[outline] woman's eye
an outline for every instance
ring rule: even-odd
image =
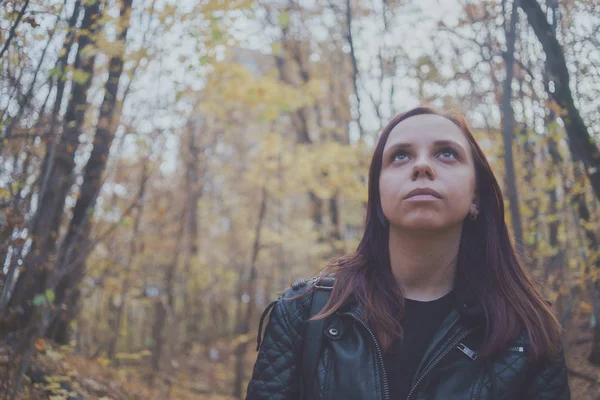
[[[450,149],[447,149],[440,152],[439,155],[444,158],[456,158],[457,156],[456,152]]]
[[[402,152],[397,152],[392,155],[392,161],[397,161],[395,160],[403,161],[407,159],[408,157],[408,155],[406,153]]]

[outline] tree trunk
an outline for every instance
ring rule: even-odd
[[[540,224],[542,221],[540,217],[540,196],[535,191],[524,191],[521,200],[529,208],[531,215],[523,220],[524,227],[523,236],[523,250],[527,257],[528,264],[534,269],[539,266],[538,250],[540,240],[539,240],[541,229]],[[534,139],[537,135],[534,130],[530,130],[527,119],[521,123],[520,136],[524,142],[523,149],[524,160],[522,166],[525,172],[523,178],[525,187],[533,187],[535,184],[536,161],[542,152]],[[517,81],[519,85],[518,99],[520,99],[524,108],[526,107],[525,100],[527,96],[524,89],[525,81],[524,76],[519,76]]]
[[[583,188],[585,185],[585,178],[580,166],[575,166],[574,171],[574,186],[576,190],[571,199],[575,210],[583,224],[576,220],[577,229],[583,229],[588,246],[587,247],[588,262],[584,272],[584,276],[590,277],[592,268],[600,269],[600,258],[597,253],[599,241],[595,231],[589,225],[591,217],[587,204]],[[595,365],[600,365],[600,334],[598,326],[600,321],[596,321],[594,336],[592,347],[588,360]],[[597,317],[599,314],[597,307],[597,298],[598,284],[588,281],[589,287],[588,287],[594,308],[593,312]]]
[[[152,327],[152,335],[153,349],[152,351],[151,362],[153,374],[152,381],[155,382],[156,376],[160,369],[160,363],[162,354],[162,350],[164,346],[164,339],[163,330],[166,320],[167,311],[161,301],[157,300],[155,304],[155,318]]]
[[[549,274],[561,266],[564,260],[564,251],[559,246],[558,232],[560,220],[558,217],[559,210],[557,205],[559,196],[558,191],[559,187],[558,182],[558,177],[561,176],[564,182],[564,173],[562,173],[560,167],[564,161],[560,153],[555,137],[555,133],[551,127],[556,119],[556,114],[549,106],[544,121],[548,138],[547,145],[547,150],[550,157],[549,164],[546,170],[546,178],[552,183],[546,192],[550,199],[549,208],[549,214],[551,218],[548,229],[549,231],[549,244],[552,249],[556,249],[556,253],[549,258],[544,272],[547,279]],[[546,60],[544,72],[544,87],[547,94],[551,96],[549,84],[551,80],[548,60]],[[552,17],[552,32],[556,34],[557,19],[555,10],[553,10]]]
[[[152,382],[155,386],[158,379],[158,375],[161,370],[161,362],[164,356],[165,350],[165,346],[169,344],[165,337],[164,326],[172,326],[168,321],[173,319],[173,307],[168,303],[172,303],[172,294],[168,294],[172,289],[176,267],[175,265],[164,266],[167,270],[165,274],[165,292],[155,303],[155,318],[152,327],[152,337],[153,345],[151,358],[152,368]],[[166,293],[167,298],[164,297]]]
[[[58,121],[66,84],[66,81],[63,76],[68,62],[68,58],[75,38],[75,29],[81,8],[81,0],[77,0],[74,5],[74,9],[69,21],[69,32],[65,40],[55,67],[57,71],[57,86],[56,95],[52,111],[50,123],[49,134],[45,139],[46,145],[46,151],[42,165],[39,186],[39,196],[41,197],[46,190],[48,184],[49,174],[52,168],[51,162],[54,160],[56,148],[56,133]]]
[[[17,126],[24,114],[30,110],[29,105],[34,96],[34,90],[38,82],[37,79],[40,71],[45,59],[48,50],[53,40],[56,30],[55,28],[48,37],[46,45],[43,50],[27,90],[23,95],[19,96],[18,103],[18,112],[10,121],[4,135],[5,140],[11,138],[14,128]],[[66,0],[65,0],[57,13],[57,18],[55,24],[56,27],[60,21],[60,15],[66,4]],[[43,118],[43,111],[40,111],[39,115],[39,119]],[[63,46],[69,41],[69,37],[67,37]],[[0,154],[2,151],[2,146],[0,143]],[[30,136],[27,133],[25,137]],[[76,7],[75,6],[77,12],[77,5]]]
[[[353,17],[352,15],[351,0],[346,0],[346,25],[347,31],[346,36],[350,49],[350,57],[353,70],[353,74],[352,77],[354,93],[356,101],[357,118],[356,119],[360,137],[364,137],[364,131],[361,120],[361,108],[360,96],[358,90],[358,78],[359,74],[352,32],[352,21]],[[383,72],[383,64],[382,67],[382,74]],[[380,118],[379,112],[378,115]]]
[[[594,365],[600,365],[600,324],[597,320],[594,327],[594,331],[592,348],[588,357],[588,361]]]
[[[187,151],[182,151],[185,155],[185,184],[188,210],[187,223],[187,240],[186,259],[184,265],[184,277],[188,277],[192,276],[191,268],[193,263],[197,261],[198,253],[198,203],[202,196],[203,190],[203,183],[199,169],[201,161],[203,171],[207,164],[200,160],[200,155],[203,151],[204,147],[198,143],[198,130],[197,121],[189,121],[187,128],[187,134],[188,142],[186,148]],[[185,278],[184,290],[183,294],[184,306],[187,315],[184,319],[185,329],[185,337],[183,345],[185,350],[189,350],[198,337],[199,333],[198,327],[202,317],[202,305],[198,302],[193,300],[202,294],[197,290],[196,279]],[[206,126],[203,122],[201,126]]]
[[[155,320],[152,331],[152,335],[154,344],[152,355],[153,381],[156,382],[156,377],[161,368],[161,361],[164,354],[165,346],[169,346],[169,356],[171,353],[170,349],[174,346],[169,341],[165,341],[164,328],[167,319],[170,323],[166,325],[175,329],[174,300],[174,284],[179,258],[182,248],[181,244],[185,226],[185,222],[188,215],[188,205],[184,203],[183,209],[181,210],[178,223],[178,227],[172,261],[166,268],[164,283],[164,292],[160,297],[161,301],[157,302]]]
[[[87,106],[87,93],[91,83],[95,59],[94,55],[84,58],[81,53],[86,46],[91,45],[99,27],[97,22],[101,17],[100,1],[86,3],[81,29],[89,31],[89,34],[79,36],[78,47],[74,64],[75,69],[82,71],[86,78],[82,80],[73,82],[71,96],[65,116],[65,128],[48,171],[42,171],[42,176],[47,173],[47,188],[40,194],[39,205],[36,213],[32,219],[30,233],[32,240],[30,251],[25,261],[26,268],[18,280],[10,300],[9,306],[14,309],[20,307],[23,311],[23,320],[27,321],[31,318],[32,310],[31,300],[35,295],[43,293],[47,286],[48,274],[52,272],[53,264],[51,258],[55,251],[56,243],[66,197],[74,179],[75,153],[79,144],[79,138]]]
[[[94,138],[92,151],[84,170],[84,177],[67,234],[61,246],[57,263],[59,276],[56,288],[56,303],[63,306],[59,317],[53,321],[49,336],[60,343],[68,343],[68,338],[60,334],[66,332],[69,324],[75,317],[77,312],[76,307],[78,295],[76,287],[85,274],[85,260],[88,255],[81,251],[89,247],[89,235],[91,228],[92,210],[95,204],[102,185],[102,179],[107,163],[116,128],[115,114],[118,88],[123,69],[123,60],[132,4],[132,0],[124,0],[121,4],[120,16],[123,26],[117,40],[123,43],[123,53],[111,57],[109,64],[109,74],[105,86],[104,96]],[[69,291],[73,292],[73,296],[66,296]]]
[[[21,20],[29,4],[30,0],[25,0],[22,6],[17,15],[17,17],[14,23],[11,27],[6,41],[0,50],[0,59],[7,50],[12,40],[16,35],[16,31],[17,27]]]
[[[237,337],[248,334],[250,330],[250,323],[252,319],[255,299],[257,273],[256,264],[261,246],[261,234],[267,208],[267,191],[263,187],[259,215],[255,230],[254,241],[248,281],[241,287],[244,287],[243,293],[237,293],[241,296],[243,294],[248,295],[248,300],[245,314],[238,320]],[[243,339],[237,346],[235,350],[236,362],[235,360],[234,398],[243,399],[243,383],[245,378],[244,369],[244,363],[248,341]]]
[[[600,152],[589,132],[574,101],[569,84],[570,78],[563,49],[559,42],[552,26],[548,23],[546,15],[537,0],[521,0],[520,6],[526,14],[529,22],[542,46],[546,55],[547,65],[554,84],[554,91],[549,93],[550,97],[568,114],[563,120],[569,141],[569,148],[574,159],[583,162],[586,168],[586,173],[596,196],[600,200]]]
[[[143,202],[148,176],[148,160],[145,160],[144,163],[137,202],[137,212],[133,222],[132,236],[125,266],[124,276],[121,291],[120,303],[116,310],[114,328],[108,346],[108,359],[114,363],[115,359],[117,345],[121,329],[121,323],[123,316],[123,312],[127,304],[127,296],[130,283],[132,265],[134,262],[139,247],[137,237],[138,237],[141,218],[143,211]]]
[[[520,248],[523,244],[523,234],[522,223],[519,206],[520,206],[517,188],[512,147],[514,134],[514,111],[511,104],[512,96],[512,86],[514,67],[514,58],[516,37],[517,35],[516,30],[518,18],[518,0],[514,1],[512,8],[509,31],[505,28],[508,26],[504,23],[507,46],[507,50],[504,56],[506,74],[506,78],[503,85],[502,110],[503,140],[504,146],[504,156],[506,171],[507,191],[507,195],[510,205],[510,212],[515,244]]]
[[[0,231],[0,265],[4,265],[8,254],[8,249],[11,248],[12,254],[5,280],[6,285],[0,285],[0,315],[3,315],[9,300],[9,291],[12,287],[14,275],[17,268],[17,262],[20,258],[23,245],[16,245],[9,240],[15,226],[15,223],[7,225],[6,228]],[[41,56],[33,77],[30,83],[29,88],[19,101],[19,110],[16,116],[10,119],[10,123],[4,134],[5,140],[9,138],[12,134],[13,129],[21,119],[29,105],[32,98],[37,78],[44,60],[47,51],[54,36],[55,29],[50,36]],[[30,194],[24,198],[21,195],[23,188],[14,197],[13,212],[21,207],[26,210],[30,207],[31,199],[34,193],[34,189],[30,190]],[[37,122],[32,129],[37,136],[43,124],[46,106],[51,93],[53,84],[51,83],[46,98],[39,111]],[[73,14],[69,20],[69,29],[73,31],[79,14],[79,0],[74,6]],[[65,40],[62,51],[66,54],[60,58],[65,60],[73,42],[73,35],[69,35]],[[27,175],[27,171],[31,153],[27,152],[26,160],[23,163],[21,170],[22,176]],[[47,168],[46,161],[40,170],[48,172]],[[37,193],[38,198],[42,197],[42,190]],[[0,154],[2,151],[2,146],[4,142],[0,141]],[[26,134],[24,139],[28,139],[32,135]],[[26,187],[24,178],[21,187]],[[64,90],[64,79],[60,81]],[[65,1],[61,8],[61,13],[66,3]],[[59,91],[60,87],[57,87],[57,98]],[[60,22],[60,17],[57,17],[57,23]],[[15,161],[19,159],[15,153]],[[24,200],[18,203],[18,199]],[[27,213],[24,211],[20,215]],[[15,88],[19,86],[15,84]]]
[[[339,194],[335,192],[329,200],[329,208],[331,227],[330,235],[329,239],[331,243],[331,253],[330,257],[333,258],[344,255],[345,250],[343,246],[340,247],[340,241],[342,240],[341,229],[341,223],[339,215],[339,200],[338,202]]]

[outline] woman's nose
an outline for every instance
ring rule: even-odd
[[[412,172],[412,181],[416,180],[420,178],[425,178],[431,180],[435,179],[435,174],[433,169],[428,161],[421,158],[415,163]]]

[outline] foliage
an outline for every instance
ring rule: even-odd
[[[38,323],[69,309],[55,277],[70,266],[62,262],[62,246],[74,221],[84,179],[99,179],[97,199],[84,211],[90,222],[74,252],[84,267],[66,274],[75,311],[70,317],[68,343],[60,348],[40,334],[18,348],[35,349],[21,394],[57,399],[77,393],[87,398],[227,398],[246,383],[254,355],[251,349],[261,310],[293,281],[315,275],[328,261],[357,248],[364,219],[369,160],[381,128],[396,113],[421,103],[464,111],[504,190],[507,184],[502,136],[502,87],[505,77],[505,16],[514,2],[460,1],[436,15],[421,5],[398,1],[313,2],[241,0],[191,2],[134,0],[130,13],[120,17],[121,1],[101,2],[96,21],[101,27],[96,35],[81,27],[83,9],[97,3],[74,1],[32,0],[18,21],[24,1],[7,2],[0,17],[0,49],[15,25],[14,34],[0,59],[0,255],[0,344],[8,339],[2,324],[26,330],[9,301],[18,280],[31,271],[48,281],[24,302]],[[589,337],[600,316],[597,301],[600,265],[598,203],[587,172],[573,156],[565,130],[567,112],[548,98],[554,82],[547,72],[542,49],[524,17],[519,19],[512,104],[515,114],[513,149],[517,190],[524,234],[519,249],[566,329],[567,343]],[[599,133],[598,43],[594,35],[600,23],[595,2],[579,0],[562,3],[557,10],[556,33],[565,50],[575,102],[594,140]],[[44,244],[43,261],[36,264],[33,230],[40,214],[55,210],[59,221],[56,230]],[[68,170],[64,207],[57,210],[39,209],[43,192],[66,183],[47,180],[51,169]],[[28,365],[27,357],[4,357],[14,349],[0,346],[0,362],[10,370],[0,391],[16,383],[20,366]],[[82,123],[66,118],[75,86],[91,86],[74,109]],[[95,176],[85,167],[93,146],[107,163]],[[578,366],[585,363],[582,349],[574,344],[570,354]],[[116,110],[109,124],[100,118],[108,103]],[[107,80],[119,60],[125,69],[119,79]],[[117,85],[116,96],[101,104],[109,86]],[[74,139],[60,147],[60,141],[74,128]],[[77,40],[89,36],[92,42],[78,50]],[[595,378],[598,373],[591,364],[581,369]],[[232,366],[242,361],[242,376],[234,375]],[[88,71],[81,64],[95,56],[95,65]],[[596,398],[591,389],[577,398]],[[70,162],[61,151],[74,154]],[[126,39],[118,36],[128,26]],[[80,49],[81,62],[73,64]]]

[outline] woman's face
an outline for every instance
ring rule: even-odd
[[[475,169],[470,145],[460,128],[451,121],[439,115],[425,114],[410,117],[397,124],[390,133],[384,148],[381,172],[379,182],[382,209],[391,226],[402,229],[427,230],[443,230],[461,225],[475,200]]]

